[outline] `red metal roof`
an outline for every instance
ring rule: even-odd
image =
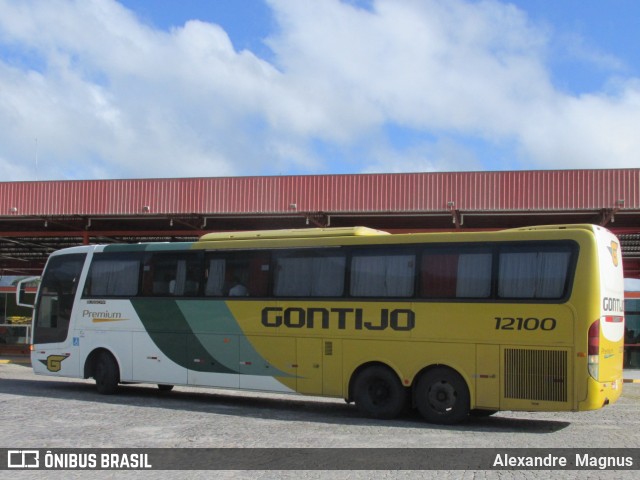
[[[396,232],[495,229],[541,224],[594,223],[608,227],[620,237],[626,274],[631,277],[640,278],[640,169],[617,169],[613,170],[578,170],[289,176],[261,177],[13,182],[0,182],[0,274],[32,274],[40,271],[49,253],[58,249],[83,243],[109,243],[151,241],[192,241],[207,232],[289,228],[303,228],[307,226],[364,226]]]
[[[184,214],[259,214],[297,212],[396,212],[400,213],[449,211],[453,209],[470,212],[493,211],[570,211],[622,207],[621,210],[640,210],[640,169],[611,169],[607,170],[579,170],[382,174],[327,175],[262,177],[151,179],[19,182],[0,182],[0,216],[99,215],[137,215],[143,213],[175,215]]]

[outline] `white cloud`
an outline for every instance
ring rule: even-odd
[[[270,41],[285,75],[322,91],[336,92],[322,102],[339,113],[354,106],[354,100],[369,106],[373,112],[355,108],[341,126],[358,131],[358,121],[366,127],[384,121],[392,121],[420,128],[445,128],[502,131],[507,130],[520,103],[549,95],[551,89],[541,63],[539,33],[528,26],[522,12],[491,2],[469,4],[461,2],[389,1],[375,2],[373,12],[359,10],[335,0],[324,2],[310,2],[295,0],[271,0],[284,31]]]
[[[636,166],[640,137],[633,132],[634,126],[640,124],[639,87],[633,79],[620,82],[618,90],[575,96],[561,92],[552,85],[546,64],[547,31],[529,24],[525,15],[514,7],[490,1],[472,3],[453,0],[444,2],[414,0],[374,2],[372,11],[360,10],[336,1],[324,3],[295,0],[271,0],[283,29],[271,42],[283,72],[301,82],[323,86],[323,90],[340,92],[324,103],[335,112],[326,116],[336,118],[343,135],[355,135],[384,121],[432,132],[452,131],[460,134],[478,135],[489,141],[515,141],[533,168],[617,167]],[[365,103],[369,110],[354,108],[348,116],[341,111]],[[613,57],[607,56],[607,63],[614,64]],[[325,135],[332,130],[324,128]]]
[[[604,91],[572,96],[555,88],[546,64],[549,32],[530,23],[523,11],[496,1],[376,0],[368,10],[335,0],[269,0],[278,28],[266,41],[274,53],[273,65],[249,51],[236,51],[225,31],[219,26],[195,20],[168,32],[146,25],[113,0],[0,0],[0,172],[6,179],[36,178],[32,170],[35,138],[40,158],[38,178],[71,178],[226,175],[329,171],[336,168],[315,147],[317,141],[347,153],[355,150],[361,155],[350,164],[353,171],[482,169],[482,155],[452,139],[466,137],[493,145],[507,144],[533,168],[614,167],[637,166],[640,137],[633,130],[640,122],[640,87],[638,79],[618,78]],[[384,126],[390,124],[426,135],[400,147],[384,136]],[[599,51],[603,66],[615,64],[615,57]]]
[[[0,3],[0,37],[24,50],[32,50],[42,57],[44,66],[37,71],[10,66],[8,62],[0,63],[0,125],[15,163],[24,162],[25,146],[31,147],[34,138],[38,139],[42,157],[41,176],[75,178],[109,172],[108,176],[232,175],[258,169],[263,158],[260,146],[252,142],[254,132],[246,127],[251,119],[262,115],[261,106],[273,91],[272,78],[278,75],[274,68],[247,52],[235,52],[225,32],[218,26],[192,21],[171,32],[156,31],[136,21],[135,17],[114,1],[61,1]]]

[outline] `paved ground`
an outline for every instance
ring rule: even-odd
[[[402,447],[563,448],[634,448],[640,445],[640,384],[625,384],[623,396],[618,403],[598,411],[575,413],[500,413],[490,418],[474,419],[457,426],[428,425],[415,415],[392,421],[378,421],[362,418],[353,407],[339,400],[179,387],[168,393],[159,392],[154,386],[126,386],[115,396],[100,396],[91,381],[35,376],[28,365],[0,364],[0,448],[159,447],[339,447],[343,448]],[[549,478],[549,472],[538,471],[452,472],[373,472],[375,478],[416,478],[421,476],[447,478]],[[215,472],[229,478],[370,478],[372,472]],[[557,478],[634,478],[638,472],[566,471]],[[121,475],[138,478],[158,478],[163,472],[117,472]],[[11,478],[43,478],[44,472],[12,472]],[[46,472],[49,479],[55,473],[62,479],[82,476],[79,472]],[[189,472],[188,477],[213,478],[213,472]],[[104,471],[91,473],[98,478],[112,478],[116,474]],[[6,472],[0,472],[0,478],[9,478]]]

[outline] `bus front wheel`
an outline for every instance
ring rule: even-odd
[[[373,418],[384,419],[389,419],[397,417],[401,412],[406,404],[407,394],[405,389],[401,384],[395,373],[389,368],[379,365],[368,367],[358,374],[354,384],[354,398],[357,408],[366,415]]]
[[[431,423],[444,424],[453,424],[461,421],[469,415],[470,394],[465,381],[457,372],[445,367],[436,367],[422,374],[415,387],[414,394],[415,403],[422,416]]]
[[[110,353],[102,352],[98,357],[95,366],[94,375],[97,391],[102,394],[112,394],[117,390],[119,382],[119,369],[116,361]]]

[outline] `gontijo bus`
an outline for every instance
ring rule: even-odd
[[[392,234],[362,227],[219,233],[206,234],[196,242],[99,245],[68,248],[50,255],[36,299],[32,338],[32,364],[36,374],[95,379],[99,393],[113,393],[120,383],[153,383],[168,391],[175,385],[220,387],[342,397],[373,418],[392,418],[408,407],[415,407],[429,422],[456,423],[471,414],[484,415],[501,410],[546,411],[577,411],[597,409],[618,400],[622,387],[624,317],[622,264],[618,239],[606,229],[591,224],[521,228],[495,232]]]

